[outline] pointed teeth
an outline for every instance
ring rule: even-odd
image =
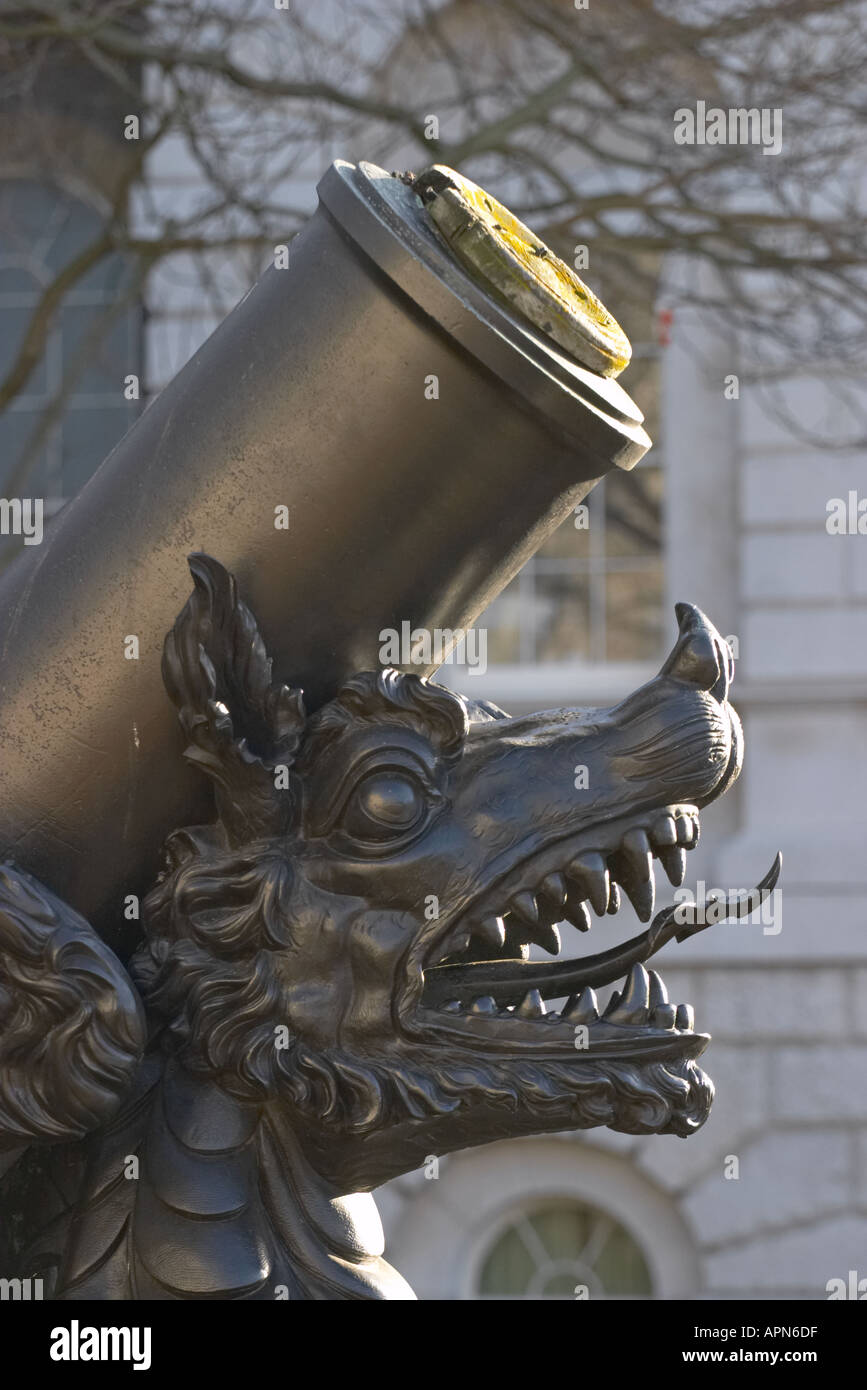
[[[573,902],[570,900],[567,906],[567,913],[568,919],[580,932],[585,932],[590,930],[592,921],[589,910],[585,902],[581,901]]]
[[[615,1011],[621,1000],[621,992],[618,990],[614,990],[609,1000],[603,1015],[606,1019]]]
[[[609,1008],[605,1016],[609,1021],[634,1025],[646,1024],[648,1019],[649,978],[645,967],[637,962],[631,968],[622,997],[613,1011]]]
[[[698,843],[699,833],[699,824],[697,815],[692,815],[682,812],[675,815],[675,821],[678,843],[683,846],[692,847]]]
[[[544,880],[539,891],[542,896],[551,907],[558,912],[562,910],[565,905],[567,897],[567,886],[564,876],[557,871],[548,875]]]
[[[623,1006],[639,1006],[645,1009],[648,1005],[650,981],[648,972],[642,962],[636,962],[631,968],[627,979],[623,1002]]]
[[[644,922],[649,921],[653,913],[655,898],[655,886],[654,879],[652,875],[645,881],[624,884],[624,889],[640,920]]]
[[[624,835],[621,846],[622,852],[627,862],[639,878],[646,878],[652,874],[651,859],[652,858],[649,840],[647,835],[642,829],[631,829]]]
[[[512,958],[524,960],[529,959],[530,951],[523,928],[516,917],[510,917],[506,922],[506,942],[507,954]]]
[[[532,940],[550,954],[555,956],[559,954],[561,947],[561,939],[558,927],[542,923],[532,929]]]
[[[535,1019],[544,1017],[547,1011],[543,1000],[539,991],[534,989],[528,993],[514,1011],[517,1016],[526,1019]]]
[[[524,891],[515,894],[510,901],[509,908],[522,922],[529,926],[535,926],[541,921],[535,897],[531,893]]]
[[[533,942],[552,955],[558,955],[561,948],[561,938],[556,926],[546,921],[540,916],[534,896],[526,891],[514,896],[510,902],[510,911],[521,935],[525,941]],[[514,926],[507,929],[509,935],[514,935]]]
[[[655,891],[652,858],[648,838],[643,830],[634,829],[627,832],[622,841],[621,854],[624,866],[621,883],[641,921],[648,921],[653,912]]]
[[[563,1020],[573,1024],[589,1024],[598,1020],[598,1001],[595,991],[589,986],[584,988],[580,995],[576,999],[570,1000],[563,1014]]]
[[[686,868],[686,859],[684,850],[678,846],[671,848],[662,849],[659,854],[659,859],[671,884],[676,887],[680,887],[684,880]]]
[[[658,1007],[669,1003],[669,998],[666,986],[660,975],[655,971],[651,970],[649,973],[649,1006],[652,1012]]]
[[[497,1013],[497,1008],[495,1000],[490,996],[486,996],[478,998],[474,1001],[471,1007],[470,1013],[474,1015],[492,1016]]]
[[[659,848],[674,847],[677,843],[677,829],[673,817],[669,816],[664,816],[653,825],[651,834],[654,842]]]
[[[614,880],[610,880],[610,888],[609,901],[607,911],[608,915],[614,915],[620,910],[621,902],[621,896],[619,886]]]
[[[583,891],[581,896],[589,898],[595,913],[601,917],[608,910],[609,896],[609,878],[607,866],[602,856],[597,853],[588,853],[577,857],[570,862],[567,872],[569,879],[580,885]]]
[[[675,1020],[675,1026],[678,1030],[685,1031],[693,1031],[695,1019],[693,1006],[686,1004],[678,1004],[676,1009]]]
[[[504,947],[506,939],[506,931],[505,924],[502,918],[497,916],[491,916],[478,923],[474,924],[472,928],[472,934],[486,946],[495,951],[500,951]]]
[[[653,1027],[669,1030],[675,1028],[676,1010],[675,1005],[670,1003],[658,1004],[652,1011],[650,1018],[650,1022]]]

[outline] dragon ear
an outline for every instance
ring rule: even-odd
[[[165,641],[162,664],[163,682],[179,713],[180,722],[188,743],[184,757],[212,779],[219,817],[234,844],[286,831],[298,810],[299,787],[292,769],[306,720],[302,691],[272,682],[272,664],[252,614],[238,596],[236,581],[216,560],[202,553],[188,557],[195,588]]]

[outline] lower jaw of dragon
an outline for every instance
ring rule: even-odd
[[[414,1014],[414,1029],[448,1036],[457,1046],[512,1053],[614,1059],[638,1054],[648,1060],[700,1055],[709,1041],[708,1035],[695,1032],[692,1006],[670,1001],[662,977],[643,963],[677,932],[673,908],[658,914],[649,930],[618,947],[590,956],[553,963],[527,959],[531,942],[556,955],[561,948],[556,923],[566,921],[586,932],[593,919],[618,912],[623,888],[642,920],[650,919],[655,901],[654,862],[659,862],[676,888],[684,881],[685,855],[699,842],[699,812],[693,804],[669,804],[595,828],[595,847],[589,847],[588,832],[550,845],[514,867],[493,887],[485,890],[433,946],[424,965],[424,988]],[[596,989],[623,980],[601,1014]],[[561,1011],[550,1010],[545,1001],[565,999]]]

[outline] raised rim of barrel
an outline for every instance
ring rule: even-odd
[[[317,185],[320,204],[355,246],[449,336],[513,389],[535,415],[541,415],[549,427],[571,439],[580,437],[582,448],[598,455],[604,473],[612,464],[630,470],[652,446],[639,408],[618,382],[583,367],[564,352],[556,343],[497,299],[469,274],[430,222],[421,199],[403,180],[372,164],[335,160]]]

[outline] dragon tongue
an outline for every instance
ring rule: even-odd
[[[587,986],[598,987],[623,977],[634,963],[644,960],[672,936],[675,929],[673,920],[666,922],[662,931],[658,920],[649,930],[619,946],[592,956],[553,963],[530,960],[502,960],[465,964],[459,962],[425,969],[424,1002],[436,1005],[472,991],[473,997],[492,995],[502,1004],[520,1002],[530,990],[539,990],[544,998],[578,994]]]
[[[682,921],[677,907],[669,907],[658,913],[648,929],[618,946],[592,956],[549,963],[523,959],[501,959],[468,964],[461,962],[430,967],[425,970],[424,1003],[436,1007],[472,991],[472,998],[493,996],[501,1006],[521,1003],[529,991],[538,990],[543,999],[579,995],[587,988],[597,988],[623,978],[637,965],[641,965],[673,937],[682,940],[712,924],[693,911],[694,920]],[[783,858],[778,854],[771,868],[745,903],[734,908],[729,915],[742,918],[775,889]],[[663,1005],[661,982],[655,976],[648,978],[656,1003]],[[634,973],[633,982],[643,995],[645,976],[641,971]]]

